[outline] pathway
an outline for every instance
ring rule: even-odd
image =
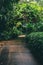
[[[5,49],[7,48],[7,49],[10,49],[7,51],[6,49],[5,51],[4,54],[6,54],[7,53],[7,55],[4,55],[7,56],[9,58],[7,59],[7,65],[37,65],[37,63],[31,53],[30,53],[30,50],[28,50],[27,48],[25,48],[26,47],[20,44],[19,45],[16,44],[16,45],[12,45],[12,44],[11,45],[9,44],[6,47],[4,47]],[[0,62],[0,65],[6,65],[6,64],[3,64],[3,62]],[[17,43],[21,43],[21,42],[17,42]],[[6,60],[4,61],[5,62]],[[10,53],[8,54],[8,53]],[[9,52],[8,51],[9,51]],[[8,53],[7,52],[8,52]],[[9,55],[9,56],[8,56]]]

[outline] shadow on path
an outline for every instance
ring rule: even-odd
[[[0,55],[0,65],[38,65],[34,58],[30,52],[30,50],[29,50],[25,47],[24,47],[23,43],[17,40],[15,41],[16,40],[12,41],[8,41],[6,42],[7,46],[6,44],[4,48],[3,46],[3,48]],[[5,43],[5,42],[4,41],[4,43]]]
[[[7,47],[4,47],[1,52],[0,57],[0,65],[8,65],[8,61],[9,57],[8,59],[9,51]]]

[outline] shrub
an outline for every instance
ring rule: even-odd
[[[33,24],[29,23],[26,25],[26,30],[28,35],[29,34],[34,31],[33,28]]]
[[[41,16],[41,14],[43,7],[40,7],[37,3],[33,2],[29,2],[31,3],[26,3],[18,4],[15,10],[16,12],[15,16],[16,14],[16,20],[21,20],[19,21],[23,20],[22,21],[24,20],[26,22],[30,22],[35,23],[40,21],[41,19],[42,14]]]
[[[37,31],[39,31],[43,32],[43,22],[40,22],[36,25]]]
[[[9,31],[3,31],[5,32],[1,33],[0,38],[0,40],[8,40],[17,38],[19,34],[22,34],[21,30],[20,32],[16,27],[14,27],[10,30],[9,28]]]
[[[0,39],[1,40],[7,40],[11,39],[11,35],[12,37],[11,32],[10,30],[10,32],[6,31],[5,30],[2,34],[1,32]]]
[[[20,24],[21,26],[19,28],[21,28],[19,30],[21,29],[21,30],[23,33],[30,33],[33,32],[33,31],[36,32],[36,31],[40,31],[40,28],[42,28],[42,27],[39,27],[40,25],[39,24],[40,21],[42,23],[43,22],[43,15],[42,14],[43,14],[43,7],[39,6],[36,2],[30,2],[30,3],[21,3],[16,5],[16,7],[14,8],[15,10],[14,10],[14,13],[15,15],[14,15],[15,17],[14,18],[17,22],[16,22],[16,25],[18,25],[17,23],[20,22]],[[15,20],[14,23],[15,23]],[[42,31],[42,29],[41,30]],[[22,25],[21,24],[22,24]],[[28,24],[28,25],[27,25]],[[38,27],[39,27],[39,28]],[[25,32],[26,31],[26,32]]]
[[[43,32],[43,22],[39,22],[35,24],[32,24],[33,33],[34,32]],[[31,23],[30,22],[30,24],[31,24]]]
[[[35,32],[32,33],[28,35],[27,35],[26,39],[27,45],[26,43],[27,46],[31,51],[40,64],[43,65],[43,32],[36,32],[34,33]]]
[[[19,34],[22,34],[22,32],[15,27],[13,27],[12,32],[12,38],[14,38],[18,37]]]
[[[39,23],[34,24],[36,23],[27,23],[23,29],[23,30],[27,31],[24,33],[29,34],[33,32],[43,32],[43,22],[37,22]]]

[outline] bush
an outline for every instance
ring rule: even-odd
[[[21,30],[20,32],[16,27],[13,27],[12,29],[8,31],[3,31],[5,32],[1,33],[0,38],[0,40],[8,40],[17,38],[19,34],[22,34]]]
[[[20,26],[21,25],[20,29],[19,30],[21,29],[21,30],[23,33],[27,33],[28,32],[29,33],[35,31],[36,32],[36,31],[40,31],[39,29],[43,27],[38,28],[38,26],[39,24],[38,23],[41,22],[42,23],[43,22],[43,15],[42,14],[43,14],[43,7],[39,6],[36,2],[30,2],[30,3],[21,3],[16,5],[16,7],[15,7],[15,11],[14,11],[15,17],[14,18],[17,22],[16,22],[16,25],[19,25],[17,24],[18,22],[21,22]],[[27,32],[24,31],[27,31]],[[14,22],[15,23],[15,22]],[[21,24],[22,24],[22,25]],[[28,24],[28,25],[27,25]],[[42,30],[41,30],[42,31]]]
[[[34,31],[33,28],[33,24],[29,23],[26,25],[26,30],[28,35],[29,34]]]
[[[36,23],[27,23],[25,26],[25,30],[26,32],[24,33],[29,34],[33,32],[43,32],[43,22],[37,22],[39,23],[34,24]]]
[[[29,2],[31,3],[26,3],[18,4],[16,7],[15,11],[16,15],[15,13],[16,17],[15,19],[18,20],[22,21],[20,20],[24,21],[23,20],[26,22],[30,22],[35,23],[41,21],[41,18],[42,14],[41,13],[43,9],[43,7],[41,7],[35,2]]]
[[[36,27],[37,31],[43,32],[43,22],[40,22],[36,24]]]
[[[35,32],[32,33],[28,35],[27,35],[26,39],[27,45],[26,43],[27,46],[31,51],[40,64],[43,65],[43,32],[36,32],[34,33]]]
[[[43,22],[39,22],[35,24],[33,24],[31,25],[33,30],[33,32],[43,32]],[[30,22],[30,24],[31,24],[31,23]]]

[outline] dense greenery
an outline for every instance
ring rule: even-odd
[[[43,9],[43,8],[39,6],[36,2],[33,2],[29,3],[24,3],[16,5],[18,6],[16,10],[18,12],[16,12],[18,16],[19,19],[22,19],[19,21],[24,20],[26,22],[32,22],[33,23],[34,22],[35,23],[40,21],[41,20],[41,16],[40,16]]]
[[[34,33],[34,32],[28,35],[27,36],[27,42],[26,40],[27,44],[26,43],[27,46],[31,51],[40,64],[43,65],[43,32],[36,32]]]
[[[0,0],[0,40],[3,39],[8,39],[12,37],[10,36],[12,33],[13,23],[14,25],[13,20],[13,4],[15,4],[20,0],[14,1],[16,0]]]
[[[31,1],[36,2],[41,6],[43,6],[43,0],[19,0],[22,2],[33,2]]]
[[[33,31],[39,31],[38,28],[40,29],[40,26],[43,26],[43,15],[42,14],[43,14],[43,7],[40,7],[36,2],[31,2],[31,3],[22,3],[22,4],[18,4],[16,9],[16,14],[15,15],[16,15],[16,18],[15,19],[16,19],[17,23],[20,22],[21,22],[20,25],[18,25],[16,24],[23,31],[23,33],[26,31],[26,33],[28,32],[29,33]],[[21,28],[19,26],[21,25]],[[41,25],[40,24],[41,24]]]
[[[18,35],[22,34],[26,34],[27,35],[26,39],[27,43],[26,46],[27,44],[28,48],[30,48],[31,51],[41,64],[42,65],[43,65],[43,6],[42,1],[40,0],[41,1],[37,0],[37,2],[32,2],[34,0],[31,0],[31,2],[23,2],[22,3],[18,1],[20,0],[0,0],[0,40],[4,40],[13,39],[18,37]],[[41,6],[38,4],[42,4]],[[32,33],[33,32],[35,33]]]
[[[43,23],[40,22],[43,22],[43,14],[42,16],[43,12],[43,7],[39,6],[36,2],[24,3],[18,3],[19,0],[16,2],[15,1],[15,0],[14,1],[10,0],[11,1],[7,0],[9,1],[5,0],[7,1],[3,0],[5,1],[1,0],[0,3],[0,40],[4,39],[8,40],[6,39],[11,39],[16,37],[20,34],[26,34],[34,31],[37,32],[35,31],[39,31],[41,30],[39,29],[43,27]],[[42,32],[43,30],[43,29],[41,29]],[[7,4],[8,4],[8,5],[7,6]],[[41,25],[40,26],[40,24],[41,24]]]

